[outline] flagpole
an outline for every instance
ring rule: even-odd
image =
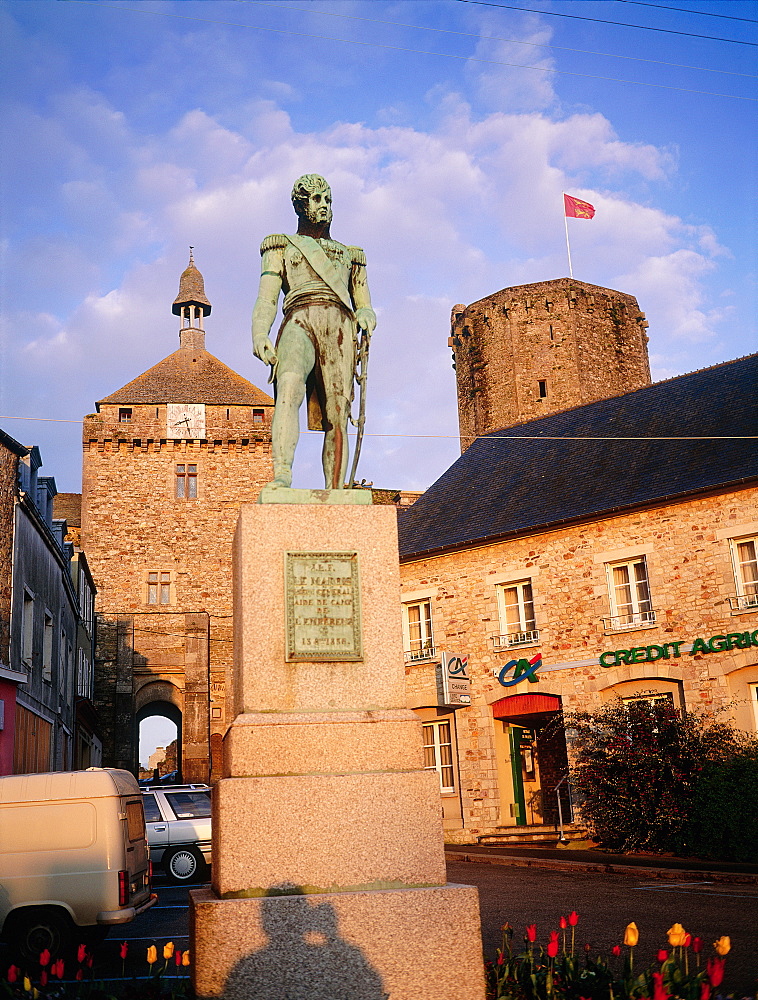
[[[565,196],[565,192],[563,193],[564,207],[564,219],[566,238],[567,252],[570,276],[573,280],[573,271],[570,250],[569,235],[567,222],[567,218]]]

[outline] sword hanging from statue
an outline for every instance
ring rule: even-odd
[[[351,470],[348,482],[350,488],[354,488],[357,468],[360,455],[365,424],[366,391],[367,383],[367,372],[370,338],[370,334],[368,330],[358,328],[360,339],[357,358],[355,379],[359,387],[359,413],[357,421],[350,417],[350,421],[357,429],[355,446]]]

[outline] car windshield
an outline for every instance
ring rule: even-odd
[[[186,791],[166,792],[166,798],[178,819],[205,818],[211,815],[210,791],[200,791]]]

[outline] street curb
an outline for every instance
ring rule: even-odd
[[[758,884],[758,874],[743,873],[727,871],[710,871],[663,868],[641,867],[610,863],[562,860],[503,855],[490,855],[481,853],[445,850],[445,860],[528,868],[537,868],[557,871],[634,876],[665,881],[696,881],[741,884]]]

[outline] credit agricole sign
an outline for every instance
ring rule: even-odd
[[[691,655],[724,652],[736,649],[747,649],[751,647],[758,647],[758,630],[735,633],[717,634],[707,639],[699,637],[689,641],[685,640],[606,651],[599,656],[600,665],[608,668],[625,664],[652,663],[661,660],[681,657],[685,652]]]

